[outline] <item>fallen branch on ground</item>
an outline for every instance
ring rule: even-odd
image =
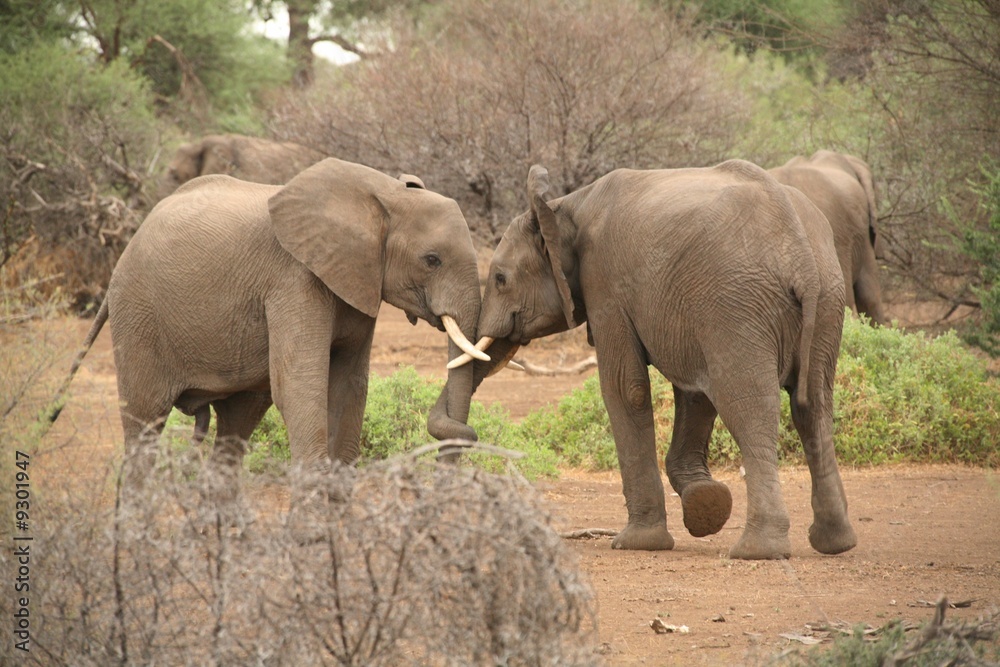
[[[591,539],[601,537],[612,537],[617,536],[618,531],[612,529],[594,528],[590,528],[560,533],[559,536],[564,539]]]
[[[544,366],[534,364],[519,357],[514,358],[513,363],[520,364],[528,375],[539,376],[552,376],[572,374],[580,374],[588,370],[597,366],[597,360],[595,354],[571,366],[552,369]]]

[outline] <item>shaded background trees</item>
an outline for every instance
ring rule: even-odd
[[[937,299],[943,310],[976,307],[989,281],[963,253],[959,238],[967,227],[990,233],[980,195],[1000,156],[1000,11],[995,0],[773,0],[635,1],[415,0],[233,0],[217,3],[176,0],[9,1],[0,4],[1,259],[6,285],[64,275],[45,284],[60,285],[81,306],[99,297],[114,259],[151,204],[150,186],[179,142],[209,132],[231,131],[291,140],[384,170],[417,173],[432,187],[460,201],[484,253],[521,206],[524,172],[536,160],[548,164],[557,192],[570,192],[614,168],[700,166],[739,156],[768,167],[821,147],[856,154],[872,165],[881,197],[880,222],[888,243],[884,274],[889,300]],[[342,67],[313,56],[313,46],[332,41],[361,59]],[[264,39],[261,27],[287,17],[286,42]]]

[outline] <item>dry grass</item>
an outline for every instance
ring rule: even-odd
[[[26,665],[347,665],[590,664],[598,661],[592,649],[596,635],[593,595],[554,530],[535,490],[518,474],[494,475],[479,470],[418,460],[402,456],[361,469],[341,468],[329,474],[293,472],[291,508],[277,516],[256,516],[244,496],[222,507],[206,499],[206,472],[191,481],[180,466],[166,465],[139,490],[125,489],[117,481],[114,505],[68,492],[61,498],[50,492],[37,503],[32,565],[31,648]],[[0,564],[11,568],[10,553],[5,549]]]

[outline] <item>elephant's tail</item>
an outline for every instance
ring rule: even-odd
[[[804,408],[808,406],[809,366],[812,344],[816,323],[820,289],[817,279],[804,287],[798,295],[802,309],[802,327],[800,332],[799,351],[799,367],[795,397],[796,402],[799,407]]]
[[[48,424],[54,423],[60,414],[63,406],[63,398],[82,363],[108,318],[109,310],[109,300],[107,296],[102,303],[94,321],[71,367],[68,375],[60,386],[52,401],[52,409],[48,417]]]

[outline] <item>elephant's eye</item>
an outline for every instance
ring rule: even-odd
[[[505,274],[498,272],[495,276],[495,281],[498,287],[502,287],[506,285],[507,280]]]
[[[440,257],[436,254],[432,253],[425,256],[425,261],[428,267],[433,268],[439,267],[442,263]]]

